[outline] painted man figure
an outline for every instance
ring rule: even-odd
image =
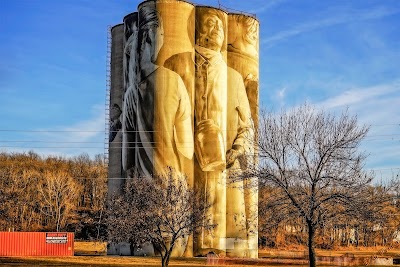
[[[195,237],[195,255],[204,254],[211,250],[223,255],[233,244],[230,239],[230,235],[235,239],[245,239],[245,234],[242,236],[238,225],[246,227],[241,222],[245,222],[244,197],[234,199],[230,196],[229,184],[227,190],[227,173],[226,169],[234,166],[241,168],[238,159],[244,153],[246,140],[251,132],[251,113],[242,78],[239,73],[227,66],[223,53],[226,48],[225,38],[226,20],[226,14],[222,11],[199,6],[196,10],[196,41],[194,57],[189,53],[177,54],[166,61],[165,66],[177,72],[183,79],[190,95],[194,95],[194,111],[195,151],[196,157],[194,164],[195,189],[200,191],[207,195],[208,201],[213,206],[207,211],[212,222],[217,226],[211,231],[204,231]],[[193,61],[195,68],[190,67]],[[194,69],[194,73],[189,73]]]
[[[177,74],[155,63],[163,43],[163,23],[160,15],[154,7],[144,6],[139,9],[139,18],[138,31],[133,33],[135,37],[132,42],[131,48],[135,53],[130,53],[130,64],[132,69],[129,73],[130,87],[133,94],[125,94],[125,101],[124,112],[125,124],[129,125],[129,121],[135,121],[136,133],[135,139],[136,147],[135,151],[134,176],[150,177],[154,175],[161,175],[168,172],[171,167],[179,174],[182,168],[181,163],[181,157],[192,158],[193,154],[193,134],[191,120],[191,107],[188,95],[182,80]]]

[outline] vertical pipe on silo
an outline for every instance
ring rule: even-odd
[[[122,108],[124,88],[123,65],[123,58],[124,28],[123,24],[119,24],[111,28],[111,35],[112,39],[111,48],[111,77],[110,100],[110,129],[109,152],[109,167],[108,171],[109,173],[108,188],[109,196],[121,193],[124,182],[121,163],[121,148],[122,140],[120,118]]]

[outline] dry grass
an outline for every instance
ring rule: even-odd
[[[0,258],[0,265],[3,267],[28,266],[90,266],[113,267],[143,266],[148,267],[157,267],[161,266],[160,258],[154,257],[132,257],[110,256],[77,256],[73,257],[58,258],[42,257],[14,258]],[[173,267],[190,267],[207,266],[206,258],[192,258],[190,259],[171,259],[170,266]],[[232,267],[248,267],[256,265],[254,264],[248,265],[244,264],[228,264]],[[226,266],[225,264],[214,264],[211,266],[219,267]],[[295,265],[289,263],[291,266],[304,267],[308,265]],[[263,265],[265,267],[271,267],[276,266],[276,264],[270,265]],[[281,266],[286,266],[289,264],[282,263]]]
[[[342,256],[346,254],[351,254],[355,256],[383,256],[400,257],[400,245],[397,245],[397,247],[386,247],[382,246],[372,247],[339,247],[332,250],[315,249],[318,256]],[[263,249],[259,250],[259,257],[285,257],[294,258],[305,257],[303,256],[309,253],[306,247],[295,247],[291,249]]]
[[[152,267],[161,266],[160,257],[136,257],[114,256],[106,256],[106,243],[96,242],[75,242],[75,257],[27,257],[25,258],[7,257],[0,258],[0,265],[4,267],[27,266],[95,266],[112,267],[139,266]],[[305,248],[293,248],[293,250],[266,249],[259,252],[260,257],[267,258],[262,262],[250,261],[244,262],[236,261],[234,264],[230,263],[229,266],[236,267],[234,266],[248,267],[256,265],[261,265],[266,267],[279,266],[308,266],[304,264]],[[385,247],[361,248],[346,248],[348,247],[334,250],[317,250],[317,256],[332,256],[353,255],[356,257],[369,256],[389,256],[400,257],[400,248],[395,248],[387,249],[387,253],[380,253]],[[171,259],[170,266],[175,266],[194,267],[207,265],[207,258],[177,258]],[[220,264],[214,264],[211,266],[227,266],[221,262]]]
[[[83,242],[75,241],[74,244],[74,253],[76,256],[85,255],[89,255],[93,256],[100,255],[107,255],[107,243],[105,242]]]

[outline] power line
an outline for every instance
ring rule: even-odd
[[[108,132],[113,133],[117,133],[121,132],[119,130],[115,131],[108,131],[96,130],[98,131],[90,130],[14,130],[4,129],[0,129],[0,132],[25,132],[52,133],[101,133]],[[158,131],[152,131],[148,130],[144,131],[145,130],[140,131],[136,131],[132,130],[133,131],[127,131],[126,129],[125,133],[155,133]],[[231,130],[220,130],[223,132],[229,132],[238,131],[233,129]],[[186,130],[182,130],[180,131],[176,131],[179,132],[186,132]]]
[[[400,136],[400,134],[383,134],[379,135],[367,135],[367,139],[369,137],[379,137],[394,136]]]
[[[49,141],[31,140],[0,140],[0,143],[99,143],[103,144],[103,142],[85,141]]]
[[[67,146],[63,147],[65,146],[0,146],[0,148],[27,148],[31,149],[33,148],[37,149],[46,148],[58,148],[56,149],[63,148],[69,149],[80,148],[86,148],[101,149],[105,148],[103,146],[99,147],[83,146],[75,147]]]
[[[375,126],[379,127],[384,126],[400,126],[400,123],[394,123],[390,124],[370,124],[370,126],[374,126],[375,128]]]
[[[378,171],[393,170],[400,170],[400,167],[392,167],[394,168],[389,168],[375,169],[368,169],[366,170],[374,171]]]
[[[73,132],[82,133],[91,133],[95,132],[99,133],[103,133],[106,131],[82,130],[24,130],[6,129],[0,129],[0,132],[45,132],[43,133],[52,132],[59,132],[63,133],[68,132],[75,133]]]
[[[97,133],[102,133],[105,131],[45,131],[25,130],[20,130],[16,131],[12,130],[0,130],[0,132],[18,132],[47,133]],[[400,134],[396,133],[391,133],[393,134],[380,134],[368,135],[367,134],[366,139],[376,137],[400,137]],[[23,142],[21,141],[30,142],[51,142],[49,141],[40,141],[32,140],[34,141],[26,140],[15,140],[17,141],[11,140],[2,140],[4,141],[0,141],[1,142]],[[157,131],[124,131],[127,133],[154,133]],[[226,130],[222,132],[236,131],[234,130]],[[181,131],[177,131],[180,132],[186,132],[183,130]]]
[[[66,178],[78,179],[83,180],[98,180],[102,179],[107,180],[128,180],[135,179],[131,177],[108,177],[104,176],[94,177],[80,177],[66,176]],[[25,178],[30,178],[29,176]],[[135,177],[135,178],[139,178],[140,177]],[[396,168],[399,169],[400,169],[400,168]]]
[[[10,148],[29,149],[102,149],[105,147],[101,146],[1,146],[0,144],[0,148]],[[136,147],[139,148],[156,148],[156,146],[139,146],[141,147]],[[120,146],[118,147],[110,147],[111,150],[116,149],[120,149],[124,148]],[[130,147],[129,149],[135,149],[134,147]],[[191,145],[189,148],[192,147]]]
[[[18,132],[39,133],[103,133],[107,133],[111,132],[116,133],[121,132],[118,130],[114,131],[104,130],[41,130],[21,129],[0,129],[0,132]],[[400,135],[400,134],[394,133],[392,134],[382,134],[366,135],[369,136],[391,136]],[[150,132],[157,132],[155,131],[126,131],[124,132],[129,133]],[[383,124],[381,125],[373,125],[376,126],[386,126],[393,125],[400,126],[400,124]],[[230,131],[236,131],[234,130],[222,130],[227,132]],[[183,133],[186,130],[182,130]]]
[[[363,142],[367,142],[382,141],[400,141],[400,139],[388,138],[384,139],[369,139],[363,140]]]

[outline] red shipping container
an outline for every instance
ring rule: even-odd
[[[74,256],[74,233],[60,232],[0,232],[0,256],[55,256],[59,257],[66,256]]]

